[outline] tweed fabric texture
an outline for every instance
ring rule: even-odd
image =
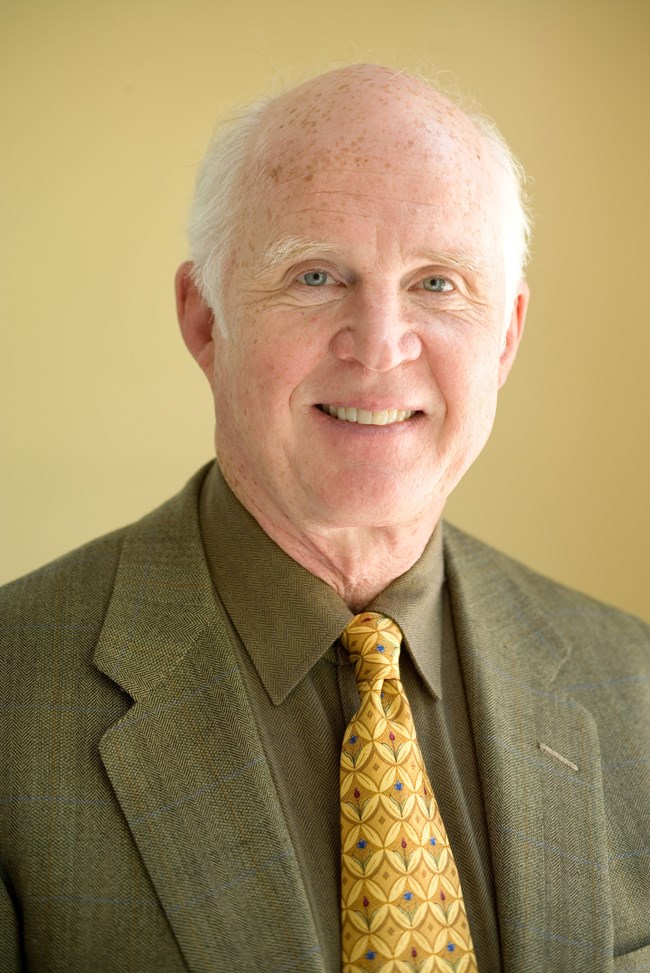
[[[400,679],[399,660],[402,632],[390,618],[366,611],[352,618],[340,637],[354,665],[361,706],[347,728],[341,754],[341,881],[343,973],[398,973],[402,971],[464,973],[477,970],[457,867],[420,751],[409,704]]]
[[[138,523],[94,543],[0,591],[0,970],[4,973],[181,973],[329,973],[302,874],[242,668],[238,638],[212,587],[196,514],[204,471],[180,495]],[[489,834],[503,968],[506,973],[629,973],[649,967],[650,759],[650,629],[646,624],[551,582],[463,533],[445,526],[445,567],[450,610],[467,701]],[[540,747],[540,743],[571,762],[571,767]],[[429,727],[417,727],[422,746]]]

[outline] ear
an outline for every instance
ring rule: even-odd
[[[513,305],[509,324],[504,338],[504,342],[499,362],[498,385],[502,387],[514,362],[523,332],[530,293],[527,283],[523,278],[519,284]]]
[[[201,295],[192,275],[193,262],[187,261],[179,267],[175,277],[175,288],[177,316],[184,341],[191,354],[211,382],[212,378],[214,358],[213,327],[214,329],[214,314]]]

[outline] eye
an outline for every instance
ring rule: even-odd
[[[453,290],[453,285],[445,278],[434,276],[423,278],[422,285],[424,289],[431,292],[447,292]]]
[[[326,271],[317,269],[315,270],[308,271],[298,276],[298,281],[310,287],[320,287],[325,285],[331,277]]]

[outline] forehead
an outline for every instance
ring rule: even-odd
[[[351,71],[333,72],[290,92],[273,103],[264,119],[251,172],[250,203],[255,212],[255,237],[266,242],[297,230],[326,233],[343,227],[349,230],[368,221],[380,224],[395,220],[422,226],[422,232],[459,232],[462,225],[475,234],[493,222],[498,198],[494,159],[472,122],[445,98],[414,78],[394,75],[386,69],[360,66]]]

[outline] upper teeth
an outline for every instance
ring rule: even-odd
[[[378,425],[384,425],[403,421],[413,416],[416,411],[393,409],[372,412],[366,410],[349,407],[338,407],[330,405],[322,405],[321,408],[330,415],[338,419],[361,424]]]

